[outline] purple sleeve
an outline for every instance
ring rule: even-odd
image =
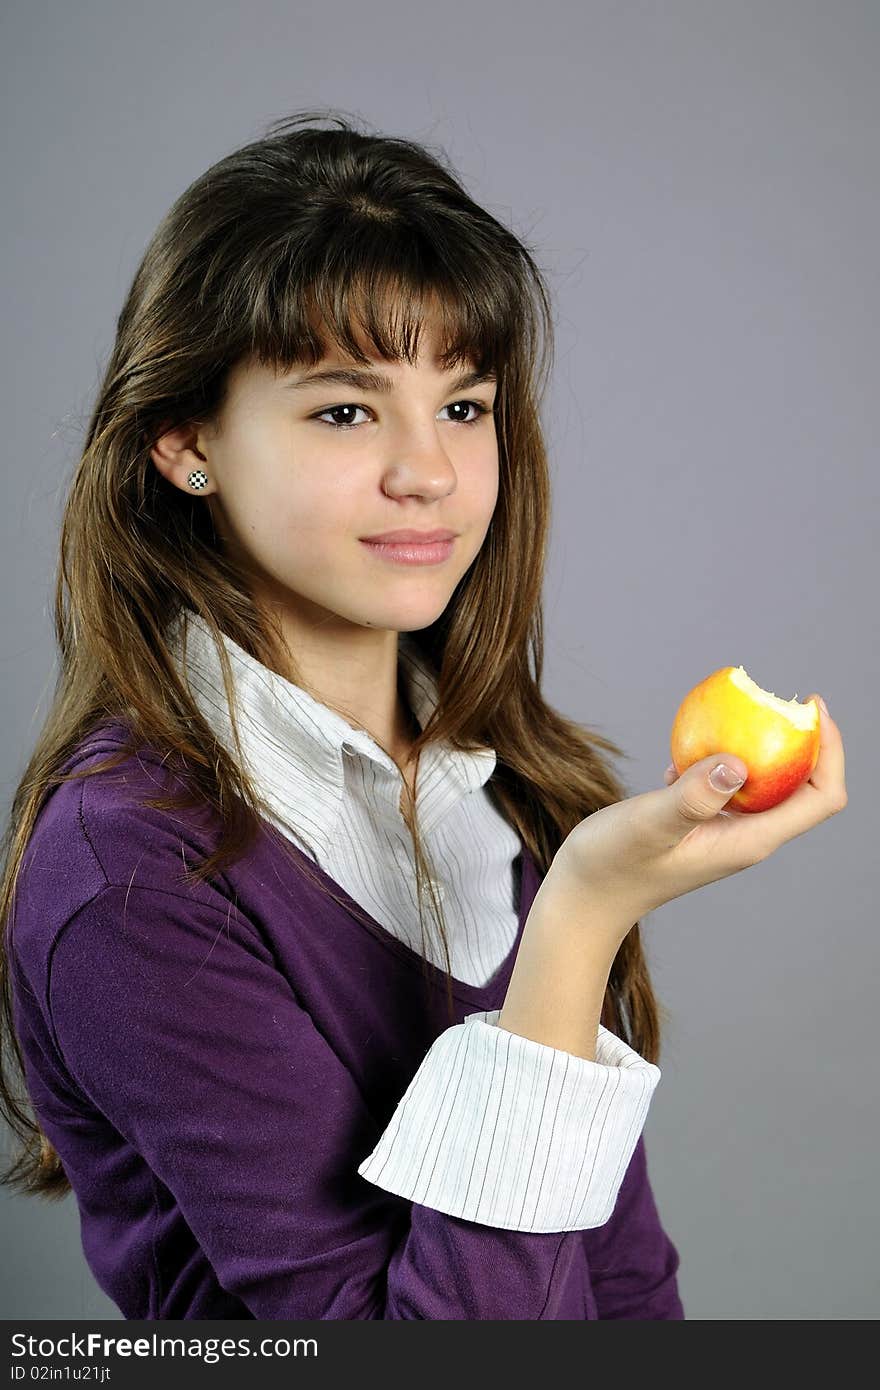
[[[582,1233],[588,1256],[592,1286],[600,1319],[660,1320],[684,1320],[685,1316],[677,1285],[678,1251],[662,1227],[649,1179],[643,1134],[638,1141],[611,1217],[605,1225]]]
[[[260,1319],[549,1319],[582,1314],[568,1312],[583,1232],[523,1233],[482,1226],[388,1196],[356,1171],[381,1135],[355,1079],[305,1012],[256,929],[219,893],[200,901],[162,890],[110,885],[68,919],[55,944],[47,996],[59,1050],[79,1087],[169,1189],[222,1285]]]

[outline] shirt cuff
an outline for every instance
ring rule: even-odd
[[[441,1033],[429,1049],[372,1153],[358,1166],[358,1174],[385,1190],[449,1215],[500,1229],[539,1233],[575,1231],[601,1226],[610,1220],[624,1176],[644,1125],[661,1072],[600,1023],[595,1062],[497,1027],[500,1009],[473,1014]]]

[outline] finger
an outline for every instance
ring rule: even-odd
[[[698,824],[716,817],[749,774],[747,766],[742,758],[730,753],[721,752],[699,760],[686,769],[674,788],[670,787],[670,796],[658,806],[664,831],[682,838]],[[727,786],[712,780],[720,764],[742,780]]]
[[[820,751],[816,765],[808,780],[816,790],[833,802],[846,803],[847,799],[845,776],[845,758],[843,741],[836,723],[827,712],[823,711],[820,704]],[[807,702],[814,699],[818,705],[818,694],[813,694],[807,697]]]
[[[674,764],[670,764],[664,772],[664,780],[667,786],[673,785],[678,780],[679,775],[675,768]],[[735,808],[728,807],[719,811],[718,815],[724,818],[738,818],[744,814]]]

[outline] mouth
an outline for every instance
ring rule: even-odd
[[[410,565],[434,565],[442,563],[450,557],[454,548],[455,536],[440,540],[415,542],[411,540],[401,541],[375,540],[362,539],[360,543],[364,545],[379,558],[388,561]]]
[[[457,534],[453,530],[446,528],[438,528],[431,530],[420,530],[416,528],[401,528],[361,538],[366,541],[377,543],[391,543],[396,544],[409,543],[424,544],[454,539]]]

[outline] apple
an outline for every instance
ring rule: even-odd
[[[673,764],[679,776],[694,763],[714,753],[729,752],[741,757],[749,770],[746,782],[729,800],[726,808],[748,813],[764,811],[784,801],[811,774],[818,760],[820,748],[820,713],[817,701],[785,700],[759,687],[741,667],[726,666],[715,671],[688,692],[679,706],[672,726],[670,747]]]

